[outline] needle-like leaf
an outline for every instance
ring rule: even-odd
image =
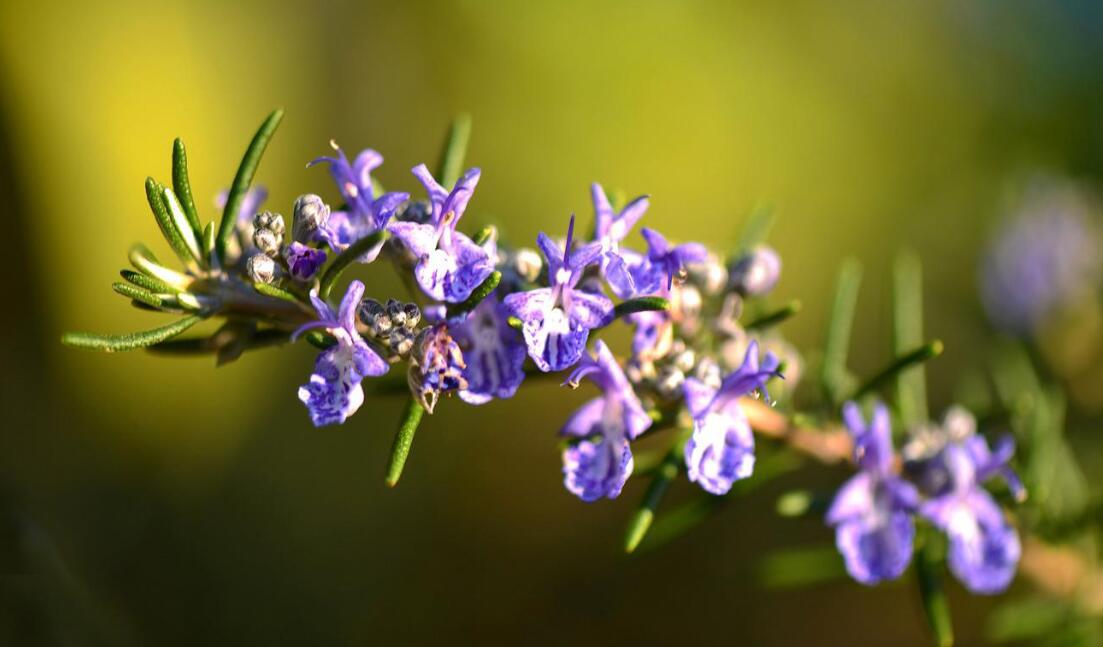
[[[216,243],[220,263],[225,264],[226,253],[230,238],[236,226],[238,211],[251,184],[265,149],[283,117],[283,109],[277,109],[268,116],[254,136],[243,157],[229,191],[219,228]]]
[[[388,235],[387,230],[381,229],[360,239],[353,243],[334,259],[324,271],[319,281],[319,295],[324,300],[328,298],[332,289],[344,271],[367,252],[385,240]]]
[[[391,487],[396,486],[400,478],[411,449],[414,437],[425,411],[424,407],[412,396],[407,402],[395,437],[385,479],[386,484]]]
[[[456,117],[452,124],[440,158],[437,176],[443,187],[450,190],[461,175],[471,131],[471,119],[469,115],[461,114]]]
[[[178,138],[173,143],[172,171],[174,191],[181,204],[190,226],[196,238],[202,239],[203,230],[199,218],[190,184],[186,151],[182,139]]]
[[[200,315],[191,315],[167,325],[146,331],[119,335],[110,335],[82,332],[69,332],[62,335],[61,342],[66,345],[74,347],[107,352],[125,351],[145,347],[168,340],[184,332],[203,319]]]

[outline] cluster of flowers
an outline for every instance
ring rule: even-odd
[[[364,150],[352,163],[336,145],[336,154],[311,163],[326,163],[346,206],[334,212],[315,194],[296,200],[292,242],[281,249],[290,278],[308,282],[325,262],[325,247],[338,254],[360,239],[385,230],[392,238],[367,251],[359,260],[370,264],[383,252],[409,272],[430,305],[365,302],[363,284],[354,280],[336,309],[312,291],[310,298],[318,316],[293,334],[321,328],[337,342],[320,353],[311,377],[298,393],[316,426],[342,423],[364,403],[362,379],[387,373],[390,361],[409,360],[409,387],[430,413],[441,395],[453,393],[470,405],[513,396],[524,379],[526,355],[542,373],[573,369],[566,382],[575,387],[586,377],[603,393],[571,416],[561,431],[569,440],[562,457],[566,489],[586,501],[616,497],[631,474],[634,460],[628,444],[654,425],[657,411],[670,411],[684,402],[695,423],[685,452],[688,477],[710,493],[721,494],[754,470],[754,437],[737,399],[753,392],[765,393],[765,382],[780,375],[778,357],[768,352],[760,364],[758,342],[748,339],[735,321],[741,296],[766,294],[778,280],[781,260],[765,246],[750,250],[728,269],[700,243],[672,245],[657,230],[641,228],[647,251],[630,250],[623,243],[650,205],[645,195],[616,210],[599,184],[591,187],[595,219],[592,240],[579,240],[573,215],[561,242],[541,233],[536,242],[543,259],[532,249],[505,250],[492,235],[477,241],[456,229],[480,179],[480,169],[469,169],[450,190],[440,185],[423,164],[413,169],[429,200],[412,202],[407,193],[379,193],[370,176],[383,160],[374,150]],[[618,314],[604,287],[621,300],[653,295],[667,299],[672,307],[625,314],[635,329],[630,359],[623,368],[601,339],[586,353],[591,332],[609,325]],[[723,325],[710,332],[730,341],[725,361],[694,353],[691,336],[702,327],[702,293],[727,295]],[[244,211],[240,221],[254,226],[239,238],[255,242],[245,258],[279,258],[278,246],[263,238],[277,216],[263,213],[251,218]],[[497,271],[501,281],[471,309],[452,315],[453,307],[464,302]],[[251,260],[244,265],[252,280],[272,282],[275,272],[257,273]],[[742,354],[742,361],[723,377],[734,353]],[[395,329],[404,333],[395,344]]]
[[[406,193],[382,191],[371,175],[384,162],[380,153],[366,149],[352,161],[333,143],[334,154],[310,163],[327,165],[344,204],[334,210],[315,194],[296,199],[289,236],[282,215],[261,210],[264,189],[246,191],[260,148],[247,153],[226,210],[216,238],[214,222],[202,229],[191,195],[182,143],[176,142],[172,189],[147,179],[147,196],[163,233],[186,267],[183,273],[163,267],[140,245],[130,254],[134,267],[114,289],[141,307],[190,314],[183,320],[142,334],[118,336],[72,333],[63,339],[72,345],[103,350],[160,347],[202,319],[222,314],[228,323],[198,346],[229,361],[251,342],[305,337],[321,349],[309,378],[297,392],[315,426],[342,424],[364,404],[364,378],[386,375],[394,364],[404,363],[413,406],[432,413],[443,395],[475,405],[512,397],[529,374],[566,372],[565,386],[577,387],[588,378],[601,393],[572,414],[562,427],[564,488],[585,502],[618,497],[634,469],[632,443],[651,431],[672,427],[692,429],[683,442],[679,436],[671,455],[684,461],[686,477],[709,494],[722,495],[755,471],[755,438],[744,404],[748,396],[771,400],[766,387],[793,390],[801,375],[802,358],[783,338],[756,323],[740,323],[746,303],[770,293],[780,278],[781,258],[761,243],[741,250],[728,262],[698,243],[673,244],[652,228],[640,227],[646,250],[633,250],[625,241],[650,206],[645,195],[616,208],[600,184],[590,187],[595,222],[590,236],[579,234],[572,215],[561,240],[540,232],[534,249],[501,246],[492,227],[470,236],[457,229],[481,177],[477,167],[439,183],[423,163],[412,170],[428,197],[419,200]],[[854,402],[846,404],[842,415],[854,439],[857,474],[841,489],[827,515],[851,576],[867,585],[900,576],[911,559],[917,514],[948,535],[950,569],[974,592],[1002,591],[1012,579],[1021,550],[1017,532],[981,484],[999,474],[1018,499],[1025,491],[1007,464],[1015,448],[1008,438],[991,451],[968,414],[954,408],[941,426],[914,430],[901,458],[894,455],[888,409],[878,404],[868,425]],[[366,299],[364,283],[352,281],[338,304],[331,301],[328,292],[349,262],[373,263],[382,257],[395,265],[419,303]],[[629,354],[620,362],[605,341],[590,337],[618,318],[634,327]],[[252,145],[261,147],[282,114],[277,112],[265,123]]]
[[[949,543],[949,566],[957,578],[973,592],[985,594],[1003,592],[1013,578],[1022,549],[1016,529],[1008,523],[998,502],[980,485],[992,477],[1001,476],[1016,499],[1026,497],[1023,485],[1008,465],[1015,449],[1010,435],[1001,439],[993,453],[984,438],[977,434],[973,416],[957,406],[948,411],[942,425],[916,430],[899,457],[894,453],[889,411],[878,402],[867,425],[856,402],[844,405],[843,418],[855,444],[854,460],[860,470],[838,492],[826,515],[827,522],[835,527],[838,548],[852,577],[866,585],[900,577],[912,558],[915,530],[914,515],[918,514],[948,535]],[[900,477],[900,462],[910,480]]]

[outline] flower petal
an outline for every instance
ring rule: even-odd
[[[685,457],[688,478],[710,493],[718,495],[726,494],[735,481],[748,477],[753,473],[755,459],[753,434],[745,418],[738,412],[738,407],[706,412],[704,416],[694,420],[694,431],[685,448]]]
[[[585,440],[565,449],[563,453],[564,484],[568,491],[577,496],[583,501],[590,502],[603,498],[617,498],[633,469],[633,459],[627,439],[601,437],[595,441]]]

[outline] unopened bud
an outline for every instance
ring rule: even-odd
[[[390,334],[387,341],[388,345],[395,354],[402,356],[408,355],[414,346],[415,338],[415,333],[407,328],[396,328]]]
[[[404,307],[405,317],[406,315],[405,326],[407,329],[412,330],[416,328],[421,319],[421,312],[417,305],[413,303],[407,303]]]
[[[282,244],[282,235],[279,235],[270,229],[262,228],[254,228],[253,237],[253,242],[257,249],[264,255],[274,258],[278,255]]]
[[[432,210],[430,204],[424,201],[410,201],[405,206],[396,216],[397,220],[413,222],[424,224],[428,222],[432,215]]]
[[[330,209],[319,196],[312,194],[304,194],[297,199],[294,206],[293,221],[293,239],[306,244],[314,240],[316,232],[327,225],[330,214]]]
[[[772,290],[780,278],[781,266],[781,260],[776,251],[769,247],[763,245],[752,250],[737,261],[731,270],[730,283],[731,287],[743,294],[757,296],[765,294]]]
[[[281,214],[269,212],[260,212],[254,216],[254,228],[259,229],[268,229],[273,231],[277,235],[282,236],[285,232],[285,225],[284,220]]]
[[[542,256],[533,249],[523,248],[516,251],[512,258],[513,268],[519,276],[530,282],[537,279],[541,271],[543,265]]]
[[[386,306],[386,312],[394,328],[403,328],[406,324],[406,312],[403,304],[393,299],[389,299]]]
[[[270,284],[274,282],[278,275],[278,268],[274,260],[269,256],[262,254],[254,254],[247,259],[245,269],[247,277],[253,282],[257,283]]]

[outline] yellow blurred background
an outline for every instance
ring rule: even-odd
[[[969,2],[523,2],[8,2],[0,4],[0,165],[8,237],[0,488],[14,517],[12,559],[50,572],[20,580],[5,619],[43,644],[390,644],[430,642],[613,643],[923,644],[923,623],[911,590],[899,585],[870,591],[848,582],[761,596],[747,578],[748,563],[769,546],[830,543],[829,531],[813,522],[771,521],[772,495],[738,503],[679,543],[631,561],[617,555],[621,528],[643,489],[632,483],[620,501],[585,506],[561,490],[555,431],[586,393],[567,393],[543,382],[511,400],[475,409],[450,402],[422,428],[401,487],[385,492],[381,479],[399,402],[373,399],[344,428],[315,431],[294,394],[314,361],[304,347],[260,352],[215,371],[209,360],[80,353],[56,343],[62,329],[122,331],[153,327],[157,316],[132,310],[109,290],[133,241],[164,250],[140,185],[147,175],[168,179],[172,138],[184,138],[202,216],[214,219],[213,196],[229,183],[254,128],[274,106],[288,111],[257,177],[270,191],[268,207],[288,215],[295,196],[309,191],[336,197],[324,170],[304,168],[335,139],[352,153],[370,145],[383,153],[382,184],[421,195],[408,169],[435,158],[450,117],[464,110],[475,118],[468,161],[484,170],[464,228],[494,223],[517,244],[563,228],[568,213],[590,217],[589,182],[653,198],[646,222],[675,238],[729,248],[754,205],[770,201],[779,215],[771,239],[786,263],[777,299],[800,298],[805,310],[784,330],[803,349],[818,345],[839,260],[853,254],[866,266],[851,368],[866,375],[889,359],[888,269],[894,252],[908,246],[925,259],[926,330],[946,342],[947,355],[928,368],[934,412],[949,404],[957,373],[981,361],[986,330],[976,300],[976,259],[1011,180],[1038,166],[1094,181],[1102,169],[1100,10],[1087,3]],[[953,592],[963,644],[981,640],[981,614],[991,603]],[[398,289],[390,273],[367,268],[368,294],[383,299]],[[841,475],[821,469],[802,481],[830,485]]]

